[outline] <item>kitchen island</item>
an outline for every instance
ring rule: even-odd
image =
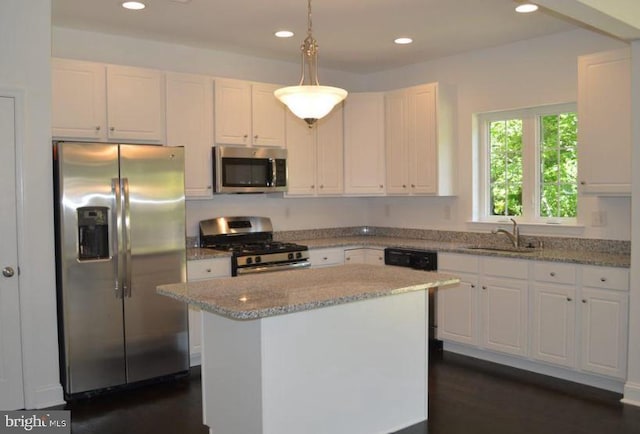
[[[203,355],[202,364],[204,422],[214,434],[297,434],[386,433],[395,431],[427,419],[428,303],[427,289],[458,283],[458,278],[437,273],[360,264],[316,269],[294,270],[160,286],[157,292],[202,308]]]

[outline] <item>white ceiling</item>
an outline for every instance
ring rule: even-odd
[[[319,45],[319,62],[322,67],[361,73],[375,72],[463,52],[495,46],[545,35],[575,29],[577,24],[547,10],[525,15],[514,13],[515,0],[313,0],[313,34]],[[147,9],[137,12],[127,11],[120,7],[121,0],[52,0],[52,23],[56,26],[138,37],[294,62],[299,62],[299,46],[306,35],[307,19],[307,0],[146,0]],[[296,35],[288,39],[277,39],[272,34],[279,29],[291,29]],[[392,40],[399,36],[411,36],[415,42],[407,46],[396,46]]]

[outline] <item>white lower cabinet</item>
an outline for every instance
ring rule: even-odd
[[[581,333],[580,368],[585,371],[622,379],[626,378],[628,339],[628,316],[629,304],[628,300],[629,278],[628,270],[603,267],[588,267],[584,266],[582,276],[582,286],[580,290],[580,310],[579,325]],[[599,288],[589,285],[599,285]]]
[[[332,248],[310,249],[309,252],[310,257],[311,267],[315,268],[338,265],[344,264],[345,256],[343,247],[338,247],[336,248]]]
[[[516,355],[525,355],[527,351],[527,323],[528,266],[525,260],[482,257],[468,255],[441,253],[439,257],[439,271],[453,274],[460,277],[461,281],[459,285],[444,288],[437,292],[438,335],[439,339],[477,346],[486,349]]]
[[[197,260],[191,260],[187,262],[187,281],[193,281],[204,280],[231,276],[231,268],[230,259],[225,257],[216,258]],[[200,308],[189,305],[189,340],[190,366],[196,366],[201,364],[201,342],[202,338],[201,313]]]
[[[354,249],[346,249],[344,252],[344,259],[346,264],[353,263],[365,264],[378,265],[385,265],[384,256],[384,249],[374,248],[356,248]]]
[[[439,271],[458,276],[461,281],[458,285],[444,288],[437,292],[438,338],[446,342],[469,345],[477,349],[508,354],[532,361],[565,368],[584,374],[596,374],[618,380],[626,378],[628,326],[629,269],[499,258],[447,253],[439,253]]]
[[[457,286],[449,287],[437,292],[437,324],[438,338],[447,341],[452,341],[470,345],[477,345],[479,341],[479,336],[477,323],[479,311],[478,306],[478,278],[476,274],[463,273],[452,270],[442,270],[440,271],[452,273],[461,280]]]
[[[519,356],[526,356],[528,346],[528,299],[528,261],[514,259],[492,258],[482,258],[480,262],[481,275],[479,280],[481,293],[480,300],[480,307],[482,329],[480,345],[487,349]]]
[[[534,278],[531,289],[532,293],[532,305],[531,356],[538,360],[572,368],[576,367],[576,284],[577,268],[574,264],[544,263],[534,263]]]

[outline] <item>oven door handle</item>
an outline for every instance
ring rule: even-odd
[[[244,267],[240,267],[236,270],[238,275],[245,274],[250,274],[264,272],[275,271],[279,271],[291,269],[306,268],[310,267],[311,263],[308,261],[301,261],[299,262],[290,263],[282,264],[274,264],[259,266]]]
[[[277,183],[277,172],[276,159],[270,159],[271,167],[271,187],[276,187]]]

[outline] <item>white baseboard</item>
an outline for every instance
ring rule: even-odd
[[[61,384],[54,384],[36,389],[32,398],[33,399],[26,399],[25,406],[28,409],[41,409],[65,404],[63,389]]]
[[[201,365],[201,352],[194,352],[190,353],[190,367],[199,366]]]
[[[624,396],[621,401],[622,403],[636,406],[640,407],[640,384],[638,383],[627,382],[624,386]]]
[[[478,349],[455,343],[444,342],[444,350],[488,361],[513,367],[565,380],[619,393],[623,393],[624,385],[623,380],[618,380],[580,372],[565,368],[553,366],[540,362],[522,359],[515,357]]]

